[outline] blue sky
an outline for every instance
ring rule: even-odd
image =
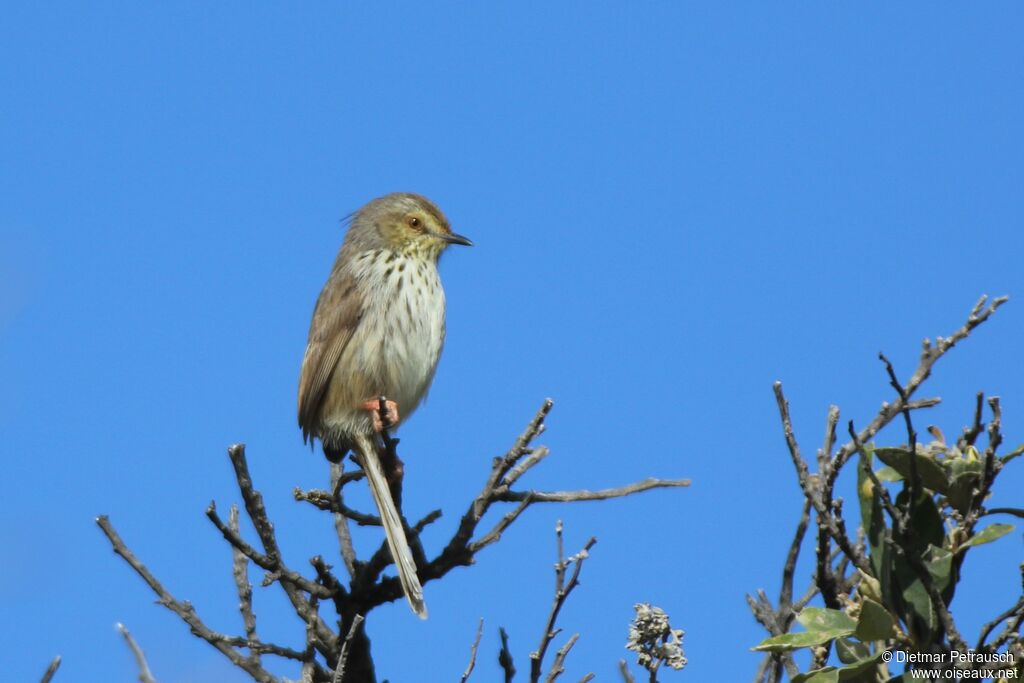
[[[913,370],[921,338],[952,333],[981,293],[1018,297],[940,365],[923,394],[943,396],[944,405],[917,420],[955,435],[970,415],[976,390],[1003,396],[1007,443],[1024,442],[1024,369],[1021,363],[1024,70],[1020,4],[861,6],[743,3],[612,3],[274,4],[181,2],[10,4],[0,31],[0,447],[5,473],[0,482],[0,639],[9,680],[36,680],[53,654],[65,656],[59,681],[130,680],[135,669],[112,624],[123,620],[142,644],[161,683],[246,680],[163,608],[106,544],[92,518],[105,512],[148,566],[217,629],[239,631],[227,549],[202,513],[212,498],[224,509],[237,499],[224,447],[242,440],[292,565],[335,548],[329,520],[291,501],[291,488],[324,485],[324,462],[304,448],[295,421],[296,383],[310,312],[342,238],[340,218],[378,194],[409,189],[433,197],[477,247],[448,252],[441,266],[449,300],[448,343],[428,402],[402,429],[406,511],[414,517],[441,506],[446,515],[425,538],[437,550],[486,476],[491,456],[505,451],[545,396],[556,401],[544,438],[554,452],[525,482],[537,488],[604,487],[652,476],[692,478],[693,487],[600,504],[534,508],[472,567],[425,588],[432,618],[420,624],[400,602],[374,613],[368,624],[381,678],[454,680],[464,667],[479,616],[487,623],[475,680],[496,680],[497,626],[507,628],[522,671],[535,647],[551,596],[554,522],[563,518],[569,549],[600,539],[560,622],[567,633],[582,631],[567,676],[614,680],[634,602],[653,601],[685,630],[690,680],[748,680],[758,661],[747,649],[763,637],[742,598],[761,586],[775,593],[801,500],[777,422],[771,382],[783,380],[806,452],[819,443],[829,402],[862,425],[891,394],[876,354],[884,349],[905,378]],[[1017,533],[971,553],[954,611],[968,633],[1013,601],[1022,547]],[[263,632],[298,645],[299,627],[273,589],[257,601]],[[1020,504],[1020,466],[1003,477],[1000,504]],[[359,539],[376,548],[373,529]]]

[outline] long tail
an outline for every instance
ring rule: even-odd
[[[369,436],[360,434],[355,437],[355,446],[359,453],[368,482],[382,521],[389,549],[393,557],[403,591],[413,612],[422,619],[427,619],[427,611],[422,588],[416,572],[416,567],[406,537],[400,515],[395,505],[375,446]]]

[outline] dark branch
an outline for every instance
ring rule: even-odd
[[[504,628],[499,627],[499,634],[501,642],[501,647],[498,657],[498,662],[504,674],[504,683],[511,683],[515,677],[516,670],[511,652],[508,646],[508,635]]]
[[[332,679],[332,683],[342,683],[353,639],[357,630],[364,620],[363,615],[356,615],[353,620],[343,643],[341,651],[338,658],[338,662]]]
[[[61,657],[58,655],[53,658],[49,664],[41,679],[41,683],[50,683],[50,682],[61,664]]]

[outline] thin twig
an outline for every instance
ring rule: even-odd
[[[334,512],[334,523],[339,544],[340,553],[347,571],[350,577],[355,577],[355,565],[357,558],[352,540],[347,518],[339,512]],[[330,479],[334,496],[340,508],[343,504],[342,481],[344,474],[343,463],[331,463],[330,470]]]
[[[41,683],[50,683],[50,682],[61,664],[62,658],[58,655],[51,660],[41,679]]]
[[[512,467],[504,477],[502,483],[506,486],[510,487],[530,469],[550,454],[550,450],[544,446],[539,446],[535,448],[525,450],[526,457],[518,463]]]
[[[996,476],[1002,464],[996,457],[997,450],[1002,443],[1001,424],[1002,415],[999,397],[995,396],[988,399],[988,404],[992,413],[992,417],[987,426],[988,443],[983,456],[983,473],[981,481],[971,501],[971,508],[965,519],[964,526],[969,536],[973,534],[974,527],[984,511],[984,502],[989,495]]]
[[[552,665],[546,678],[544,683],[552,683],[565,671],[564,666],[565,659],[572,648],[580,637],[580,633],[574,633],[562,647],[557,650]]]
[[[233,559],[232,572],[239,600],[239,610],[242,617],[246,638],[250,640],[257,640],[256,625],[256,618],[253,608],[252,599],[253,595],[252,586],[248,578],[248,559],[246,555],[232,545],[232,553]],[[237,505],[232,505],[229,512],[229,528],[235,535],[240,537],[239,511]],[[258,654],[252,652],[252,656],[258,660]]]
[[[157,683],[149,668],[148,663],[141,648],[129,631],[122,623],[117,623],[116,626],[118,630],[124,638],[135,659],[139,671],[138,680],[142,683]]]
[[[495,494],[493,500],[504,502],[515,502],[522,501],[529,497],[532,503],[559,502],[573,502],[603,500],[623,497],[637,493],[660,488],[669,488],[688,487],[691,483],[689,479],[673,480],[668,480],[649,478],[626,486],[591,491],[586,490],[545,492],[541,491],[506,491]]]
[[[982,629],[975,647],[975,651],[981,651],[986,644],[986,640],[994,629],[1001,623],[1006,620],[1016,617],[1019,619],[1024,612],[1024,596],[1022,596],[1010,607],[991,621],[986,623]]]
[[[281,562],[275,542],[273,547],[272,554],[265,554],[260,552],[241,538],[241,536],[222,521],[217,512],[215,503],[211,502],[206,511],[207,516],[228,542],[236,549],[262,568],[272,573],[275,578],[294,585],[301,590],[315,595],[320,598],[330,597],[329,593],[321,586],[284,566]]]
[[[482,635],[484,621],[482,617],[479,621],[478,627],[471,649],[469,662],[460,679],[460,683],[465,683],[468,679],[475,667],[477,652]]]
[[[917,434],[913,426],[910,412],[904,408],[900,411],[904,418],[908,438],[909,464],[910,475],[909,480],[909,489],[906,504],[906,515],[909,520],[913,507],[917,504],[918,495],[921,490],[922,486],[917,459]],[[890,380],[890,384],[897,392],[901,402],[905,406],[909,399],[907,392],[897,378],[893,365],[884,354],[880,352],[877,357],[885,364],[887,374]],[[909,541],[914,531],[912,525],[905,525],[904,530]]]
[[[312,619],[305,622],[305,648],[303,652],[303,656],[302,677],[303,681],[313,681],[315,677],[315,670],[317,666],[316,655],[316,634],[315,623]],[[318,612],[319,606],[319,598],[315,595],[311,595],[309,600],[310,606],[314,613]]]
[[[801,546],[808,526],[810,513],[811,503],[805,499],[797,529],[789,549],[783,571],[782,582],[779,599],[779,615],[781,619],[787,620],[792,611],[793,580]],[[788,622],[784,625],[788,628]]]
[[[577,586],[583,563],[589,555],[589,551],[597,541],[596,537],[591,537],[579,553],[567,559],[564,557],[562,533],[562,521],[556,524],[557,561],[555,566],[556,582],[554,599],[543,631],[538,649],[530,653],[531,667],[530,682],[536,683],[540,680],[543,658],[552,639],[557,635],[558,631],[555,627],[558,615],[570,594]],[[569,565],[574,565],[572,574],[566,583],[565,576]]]
[[[984,392],[977,392],[975,408],[973,421],[971,427],[965,427],[961,436],[958,440],[957,445],[961,452],[965,451],[967,446],[973,446],[984,427],[982,418],[983,414],[984,396]]]
[[[531,498],[527,497],[515,508],[507,513],[486,533],[477,539],[471,542],[466,546],[470,554],[474,555],[483,548],[499,540],[504,530],[514,522],[529,506],[532,502]]]

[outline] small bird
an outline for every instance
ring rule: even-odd
[[[305,441],[320,440],[327,459],[338,463],[350,449],[357,454],[374,498],[405,596],[414,612],[423,619],[428,614],[414,563],[379,455],[378,435],[387,426],[396,426],[416,409],[432,382],[445,339],[445,297],[436,265],[441,254],[451,244],[472,246],[468,238],[453,233],[443,213],[429,199],[414,193],[392,193],[369,202],[355,213],[331,272],[315,306],[300,375],[298,397],[298,420]],[[386,397],[386,426],[379,411],[380,397]]]

